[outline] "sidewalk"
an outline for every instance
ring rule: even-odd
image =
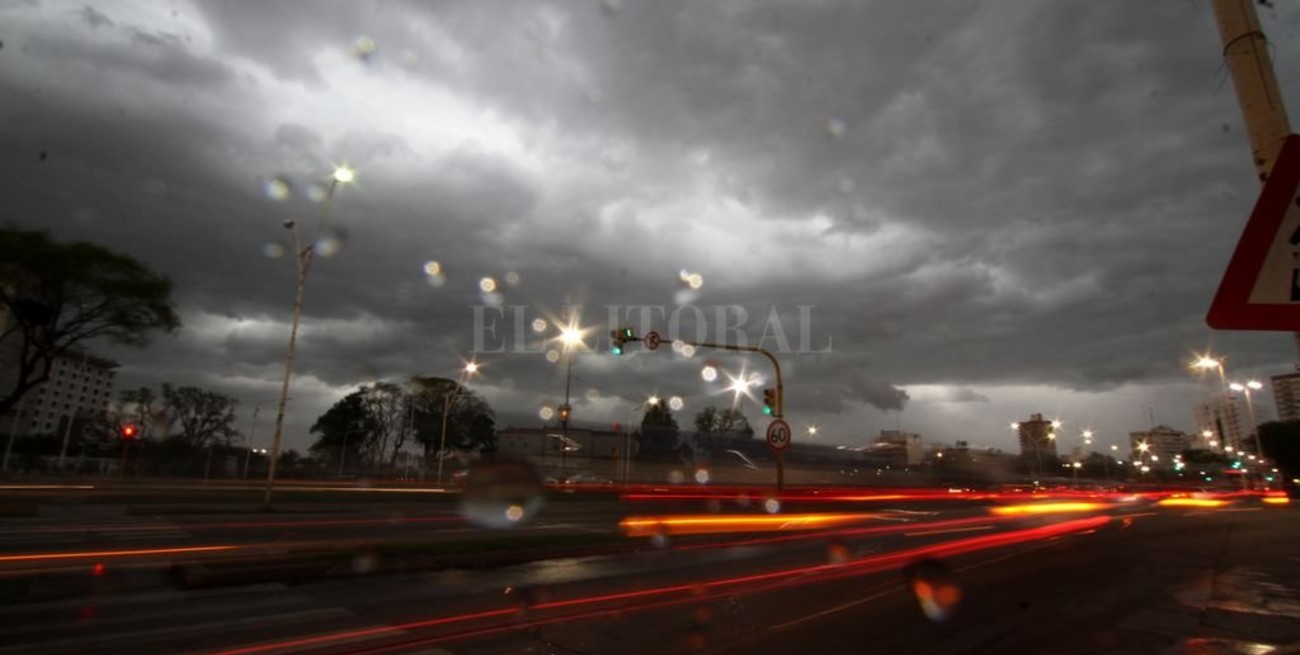
[[[1164,653],[1170,655],[1262,654],[1300,653],[1300,506],[1268,511],[1270,521],[1237,521],[1225,535],[1215,566],[1207,571],[1204,560],[1172,552],[1161,557],[1159,576],[1183,576],[1167,600],[1151,605],[1123,620],[1118,627],[1125,637],[1114,653]]]

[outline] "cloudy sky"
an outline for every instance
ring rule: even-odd
[[[817,423],[822,442],[857,443],[898,424],[934,440],[1011,447],[1010,421],[1038,411],[1117,442],[1148,419],[1192,430],[1191,406],[1207,388],[1184,368],[1193,351],[1226,353],[1231,378],[1291,371],[1294,352],[1287,334],[1211,333],[1203,316],[1259,188],[1210,9],[1204,0],[1037,2],[670,1],[440,2],[70,2],[0,0],[0,219],[129,252],[174,279],[185,328],[141,351],[102,347],[121,362],[121,387],[169,382],[213,387],[241,399],[245,427],[254,403],[277,397],[296,277],[285,219],[297,220],[308,239],[328,203],[333,209],[308,281],[286,437],[293,448],[311,444],[305,430],[322,410],[358,384],[419,374],[450,375],[471,355],[485,366],[473,386],[493,403],[502,424],[537,424],[539,408],[562,400],[566,367],[545,354],[567,307],[579,306],[591,351],[572,358],[577,422],[628,421],[648,394],[681,395],[685,422],[703,405],[731,403],[733,394],[701,378],[703,365],[770,377],[761,359],[670,350],[608,356],[608,315],[647,306],[645,328],[722,338],[786,337],[787,412],[796,429]],[[1285,98],[1300,108],[1300,10],[1260,8]],[[322,202],[332,169],[346,163],[357,177]],[[266,405],[257,432],[270,434]]]

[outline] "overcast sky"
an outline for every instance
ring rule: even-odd
[[[590,351],[573,357],[576,422],[629,421],[648,393],[683,397],[682,423],[707,404],[730,404],[734,395],[701,378],[704,365],[771,378],[762,359],[663,348],[619,358],[606,354],[609,306],[653,306],[647,327],[682,330],[719,338],[718,308],[740,306],[749,340],[783,331],[793,351],[784,354],[788,415],[797,432],[816,423],[820,442],[858,443],[899,424],[932,440],[1012,447],[1010,422],[1038,411],[1117,443],[1149,420],[1193,430],[1191,406],[1207,388],[1185,369],[1192,353],[1210,347],[1228,357],[1228,376],[1241,379],[1291,371],[1294,354],[1288,334],[1211,333],[1203,316],[1259,189],[1209,4],[1202,0],[1039,2],[674,1],[438,2],[0,2],[0,221],[48,228],[61,239],[89,239],[132,254],[173,279],[185,328],[141,351],[100,347],[121,362],[120,388],[169,382],[215,388],[240,398],[245,429],[254,403],[277,397],[296,277],[284,219],[311,230],[326,206],[320,199],[336,164],[355,168],[355,183],[339,186],[308,282],[286,436],[288,446],[305,449],[314,417],[358,384],[419,374],[449,376],[472,355],[485,366],[472,385],[496,407],[501,425],[536,425],[540,408],[564,396],[565,361],[548,362],[545,346],[566,306],[581,305]],[[1260,8],[1286,102],[1300,108],[1300,10]],[[274,413],[264,404],[257,432],[265,440]],[[741,400],[761,430],[756,401]],[[698,290],[683,282],[683,271],[700,275]]]

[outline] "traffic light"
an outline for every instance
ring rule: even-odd
[[[777,389],[773,388],[763,390],[763,413],[768,416],[779,415],[779,397]]]
[[[627,342],[636,340],[635,332],[633,328],[629,327],[625,327],[611,331],[612,346],[611,351],[614,355],[620,355],[624,353]]]
[[[558,416],[562,422],[567,422],[570,416],[570,406],[566,405],[561,405],[558,409]]]
[[[123,440],[133,440],[136,438],[137,430],[134,425],[124,425],[121,430]]]

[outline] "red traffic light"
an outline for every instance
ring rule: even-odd
[[[130,440],[135,438],[137,431],[135,425],[127,425],[122,428],[122,437],[125,439]]]

